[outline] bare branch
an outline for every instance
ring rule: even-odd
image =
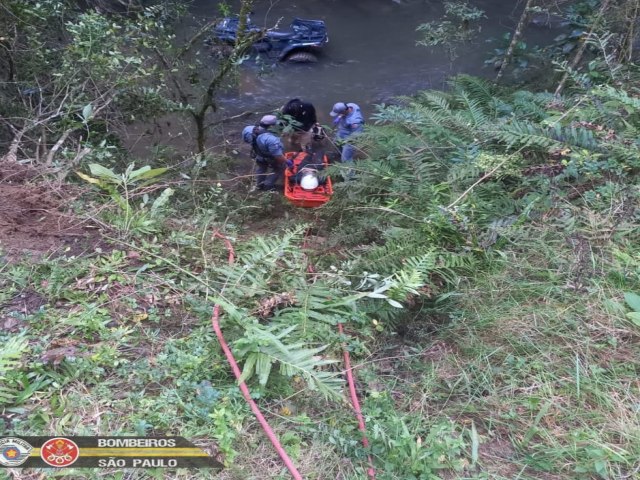
[[[50,166],[53,162],[54,157],[56,153],[64,143],[72,132],[74,129],[67,129],[62,135],[51,149],[48,154],[45,163],[46,167]]]
[[[176,60],[178,60],[192,48],[195,42],[212,28],[218,21],[216,18],[205,25],[193,36],[186,43],[179,51],[176,55]]]
[[[574,70],[580,62],[586,49],[587,43],[586,39],[590,38],[601,19],[608,8],[610,0],[604,0],[601,6],[597,16],[594,20],[588,33],[584,38],[569,67],[570,70]],[[565,72],[555,92],[555,96],[559,96],[564,88],[569,76],[569,72]]]
[[[527,2],[517,25],[509,46],[506,52],[495,80],[496,84],[500,81],[513,56],[514,51],[528,20],[531,8],[533,7],[536,0],[527,0]]]

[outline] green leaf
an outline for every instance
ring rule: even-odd
[[[404,308],[402,304],[392,299],[386,299],[387,302],[392,306],[396,308]]]
[[[104,184],[100,180],[87,175],[82,173],[83,172],[76,172],[77,175],[84,180],[92,184],[93,184],[101,186]]]
[[[134,176],[137,171],[131,173],[131,179],[137,181],[141,180],[145,180],[154,178],[163,174],[167,171],[167,168],[158,168],[154,169],[149,169],[141,174]]]
[[[317,389],[327,397],[339,398],[342,385],[342,380],[338,373],[325,371],[321,368],[334,363],[336,360],[326,359],[317,355],[328,347],[307,348],[303,342],[296,342],[292,344],[284,344],[280,340],[289,336],[296,327],[295,325],[284,328],[277,326],[270,327],[254,326],[247,332],[247,337],[235,341],[237,349],[241,355],[246,354],[245,366],[241,379],[248,379],[254,371],[260,384],[265,385],[275,364],[279,365],[280,374],[286,376],[300,375],[307,383],[310,389]],[[259,350],[258,352],[249,350],[254,348]]]
[[[131,170],[128,174],[128,178],[131,182],[132,181],[136,180],[138,176],[139,176],[152,169],[151,168],[150,166],[146,165],[137,170]],[[133,167],[133,164],[131,164],[131,167]]]
[[[93,175],[109,182],[119,184],[122,182],[122,178],[116,174],[111,170],[98,164],[93,163],[89,164],[89,168],[92,174]]]
[[[386,299],[387,297],[386,295],[374,292],[371,292],[367,294],[367,297],[371,298]]]
[[[91,104],[87,104],[82,110],[82,115],[84,123],[87,123],[93,115],[93,108]]]
[[[153,203],[151,207],[151,213],[154,214],[158,212],[161,208],[165,206],[174,192],[174,190],[170,188],[166,188],[162,193]]]
[[[272,368],[273,363],[273,359],[267,354],[260,353],[255,355],[257,359],[256,366],[256,372],[258,376],[259,383],[263,386],[266,385],[268,379]]]
[[[244,382],[253,375],[254,369],[258,356],[259,355],[255,353],[251,353],[246,358],[242,373],[238,380],[238,384]]]
[[[14,370],[20,366],[20,360],[22,356],[29,347],[28,342],[22,335],[17,337],[12,337],[0,343],[0,405],[11,403],[19,392],[17,389],[6,385],[5,378],[6,373]]]
[[[472,466],[475,466],[477,464],[479,457],[479,444],[480,446],[479,436],[474,422],[472,420],[472,424],[470,434],[472,446]]]
[[[630,292],[626,292],[624,295],[625,300],[628,306],[635,312],[640,312],[640,295]]]
[[[626,314],[627,318],[629,318],[636,326],[640,327],[640,312],[631,312]]]

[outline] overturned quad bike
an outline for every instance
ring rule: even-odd
[[[278,30],[265,30],[259,27],[248,19],[247,32],[262,32],[261,36],[252,46],[253,51],[264,54],[270,58],[274,58],[280,61],[299,63],[314,62],[318,61],[318,55],[328,41],[325,23],[321,20],[310,20],[295,18],[290,24],[288,29]],[[239,17],[225,17],[213,27],[212,43],[231,45],[235,43],[239,22]]]
[[[284,195],[290,203],[298,207],[309,208],[320,207],[330,200],[333,193],[332,185],[330,177],[321,174],[329,165],[328,157],[322,152],[313,154],[305,152],[286,152],[285,157],[291,166],[285,170],[284,181]],[[315,172],[315,181],[310,185],[305,183],[308,177],[304,176],[304,169],[313,169]]]

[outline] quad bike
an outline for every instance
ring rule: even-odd
[[[251,46],[255,52],[262,53],[270,57],[282,61],[301,63],[317,61],[319,52],[328,41],[325,23],[321,20],[308,20],[295,18],[286,30],[263,30],[248,19],[247,28],[248,32],[263,32],[262,36]],[[213,40],[222,44],[234,44],[240,18],[236,17],[226,17],[216,24],[213,30]]]

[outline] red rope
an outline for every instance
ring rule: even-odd
[[[369,444],[368,438],[366,434],[366,426],[358,398],[354,379],[350,362],[350,356],[345,344],[343,344],[343,355],[347,379],[351,401],[358,423],[358,427],[362,434],[362,443],[365,448],[368,448]],[[367,470],[368,477],[374,480],[376,473],[371,456],[369,453],[368,458],[369,467]],[[310,262],[306,270],[310,273],[314,273],[315,271],[313,266]],[[302,248],[306,248],[307,241],[309,230],[307,230]],[[338,323],[338,330],[340,334],[344,334],[342,323]]]
[[[343,345],[343,354],[349,390],[352,404],[358,423],[358,427],[362,434],[362,443],[365,448],[368,448],[369,444],[367,436],[365,423],[358,398],[354,379],[351,366],[349,353],[345,345]],[[368,458],[369,467],[367,473],[372,480],[375,479],[376,472],[373,464],[371,455],[369,453]],[[338,322],[338,330],[340,334],[343,334],[343,325]]]
[[[302,480],[302,477],[280,443],[277,437],[260,411],[256,403],[251,397],[250,393],[244,381],[240,381],[241,372],[233,355],[224,338],[219,324],[220,306],[216,304],[213,311],[212,320],[213,327],[222,348],[235,376],[239,382],[239,387],[245,399],[249,404],[254,414],[280,457],[295,480]],[[233,246],[229,240],[218,232],[214,232],[214,236],[223,239],[229,253],[228,262],[233,264],[235,256]]]
[[[213,311],[212,324],[221,346],[236,378],[239,382],[239,387],[245,399],[280,457],[295,480],[302,480],[302,477],[280,443],[277,437],[253,400],[245,383],[240,380],[241,372],[235,359],[224,338],[219,324],[220,306],[216,304]],[[362,434],[362,444],[366,449],[369,445],[364,418],[358,398],[351,366],[349,352],[343,344],[343,355],[351,401],[358,423],[358,427]],[[214,237],[222,238],[229,253],[228,260],[229,264],[233,264],[235,257],[233,246],[229,240],[218,232],[214,232]],[[368,477],[374,480],[376,472],[370,455],[368,455],[369,468],[367,470]],[[344,335],[343,326],[340,322],[338,328],[339,333]],[[309,263],[308,272],[313,273],[313,266]]]

